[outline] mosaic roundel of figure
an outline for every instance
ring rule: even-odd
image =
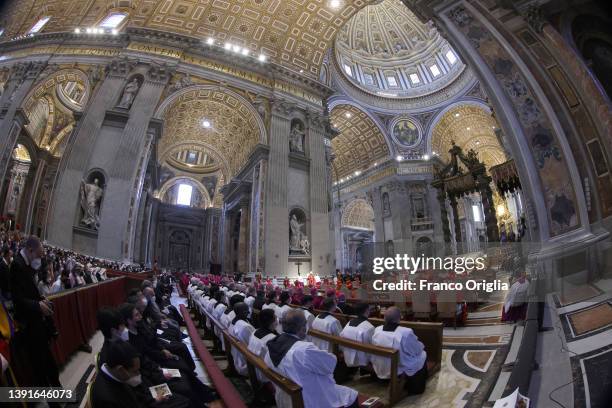
[[[393,136],[396,141],[400,144],[407,147],[413,146],[417,144],[419,140],[420,136],[419,130],[415,124],[411,120],[407,119],[401,119],[394,125],[393,130]]]

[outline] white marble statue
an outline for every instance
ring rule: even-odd
[[[87,183],[83,180],[81,183],[80,196],[80,202],[83,213],[83,217],[81,221],[81,224],[93,229],[97,230],[99,226],[99,215],[101,199],[103,195],[103,190],[99,185],[99,181],[96,177],[92,183]]]
[[[125,87],[123,93],[120,103],[118,104],[118,108],[129,109],[134,101],[140,87],[140,84],[137,78],[133,78]]]
[[[310,253],[310,244],[309,240],[305,237],[301,240],[300,245],[301,249],[304,254],[309,255]]]
[[[290,136],[290,152],[303,153],[304,151],[304,138],[305,134],[301,122],[296,121],[293,125],[291,129]]]
[[[300,241],[301,243],[303,232],[302,234],[301,228],[304,224],[299,223],[295,214],[292,214],[290,220],[290,248],[294,250],[300,250]]]

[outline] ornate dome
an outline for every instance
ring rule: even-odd
[[[433,93],[447,86],[457,78],[465,66],[445,39],[441,37],[437,30],[431,22],[424,24],[399,0],[383,0],[365,7],[352,17],[338,34],[335,43],[336,60],[340,70],[349,81],[363,90],[382,97],[399,98],[417,97]]]

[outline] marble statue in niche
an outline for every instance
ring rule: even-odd
[[[291,125],[290,138],[290,151],[296,153],[304,153],[304,140],[305,136],[304,127],[301,121],[297,120],[294,120]]]
[[[100,223],[100,206],[103,195],[103,190],[100,186],[100,182],[98,178],[94,178],[93,182],[87,183],[84,179],[81,183],[80,194],[80,202],[83,212],[83,216],[80,223],[91,229],[98,230]]]
[[[124,109],[129,109],[133,103],[138,92],[140,87],[139,79],[135,77],[127,83],[125,87],[120,101],[117,107]]]
[[[382,196],[383,212],[383,216],[390,216],[391,214],[391,209],[390,205],[389,196],[387,192],[384,192]]]
[[[290,254],[301,254],[306,255],[310,254],[310,243],[307,234],[301,230],[305,226],[305,222],[301,222],[296,215],[296,213],[291,213],[289,225],[290,227],[289,235],[290,241]]]

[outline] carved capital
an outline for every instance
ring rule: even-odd
[[[166,64],[151,63],[147,71],[147,75],[146,77],[147,81],[148,81],[160,84],[164,84],[168,82],[174,72],[174,68],[170,67]]]
[[[286,118],[290,118],[294,114],[297,109],[297,104],[283,100],[278,99],[272,101],[271,106],[273,115],[282,116]]]
[[[127,57],[128,56],[122,56],[114,59],[108,64],[106,68],[106,72],[111,76],[115,76],[124,78],[127,77],[136,65],[136,61]]]

